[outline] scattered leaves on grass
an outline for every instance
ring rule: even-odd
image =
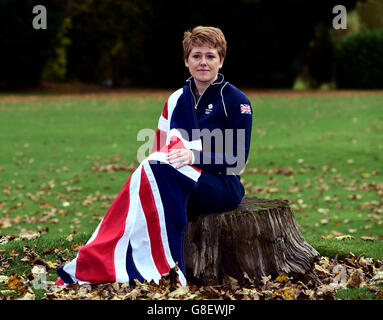
[[[366,287],[375,293],[374,298],[382,299],[382,290],[377,286],[383,284],[383,261],[371,259],[363,256],[357,257],[351,252],[346,259],[340,260],[336,257],[331,259],[323,256],[314,264],[310,274],[304,281],[284,273],[274,276],[264,276],[259,283],[253,281],[242,284],[232,277],[226,276],[223,284],[211,286],[198,286],[190,283],[183,287],[179,285],[176,272],[170,272],[162,277],[159,283],[149,282],[140,283],[137,279],[134,286],[124,283],[76,284],[61,286],[57,286],[52,282],[47,281],[42,299],[47,300],[170,300],[267,300],[331,300],[335,299],[336,292],[341,289]],[[17,299],[32,300],[36,298],[32,290],[36,278],[47,270],[58,267],[61,263],[47,261],[26,245],[23,249],[26,258],[24,262],[30,263],[30,273],[21,275],[15,274],[0,277],[0,295],[4,299]],[[59,253],[59,249],[48,250],[48,254]],[[5,288],[1,287],[1,283],[7,284]],[[70,252],[66,251],[65,256]]]

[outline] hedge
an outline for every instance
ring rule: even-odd
[[[337,87],[344,89],[350,88],[355,89],[374,89],[383,88],[383,28],[372,30],[367,30],[355,35],[350,35],[343,37],[336,47],[335,54],[335,76]]]

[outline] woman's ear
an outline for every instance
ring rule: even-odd
[[[220,67],[218,68],[222,68],[224,60],[224,58],[221,59]]]
[[[185,66],[188,67],[187,59],[184,59]]]

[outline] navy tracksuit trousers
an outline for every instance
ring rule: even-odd
[[[244,195],[244,187],[240,181],[240,177],[233,175],[215,174],[205,170],[203,170],[198,182],[197,188],[193,191],[188,200],[187,209],[187,215],[189,220],[195,220],[198,215],[212,213],[222,212],[234,209],[239,205]]]

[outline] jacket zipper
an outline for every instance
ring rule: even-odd
[[[195,106],[195,109],[197,109],[197,105],[195,97],[193,92],[191,88],[191,82],[189,82],[189,89],[193,97]],[[193,112],[194,120],[196,129],[197,128],[199,128],[198,121],[197,122],[196,112]]]
[[[193,91],[191,87],[191,82],[189,82],[189,88],[192,94],[194,101],[195,106],[194,107],[196,111],[198,106],[198,105],[201,100],[201,99],[203,95],[209,87],[210,85],[204,90],[200,97],[197,104],[196,99]]]

